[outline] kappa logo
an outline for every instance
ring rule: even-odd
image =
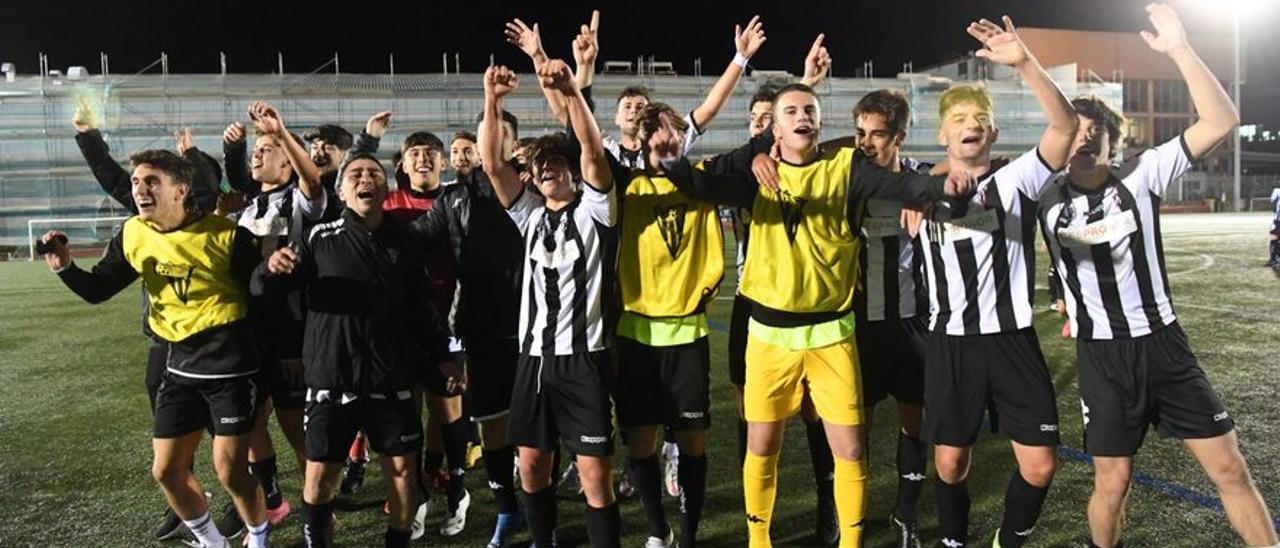
[[[580,436],[581,443],[596,444],[602,444],[608,441],[608,436],[593,436],[584,435]]]
[[[1054,424],[1040,424],[1039,428],[1041,432],[1058,432],[1058,425]]]
[[[676,258],[682,244],[684,223],[688,208],[688,204],[677,204],[665,207],[656,205],[652,209],[662,237],[672,259]]]
[[[909,473],[905,474],[901,474],[901,478],[914,482],[921,482],[925,480],[926,476],[920,473]]]
[[[797,232],[800,224],[804,218],[804,207],[809,203],[808,199],[796,197],[786,190],[782,190],[779,194],[779,205],[782,215],[783,224],[791,244],[794,245]]]
[[[155,265],[155,273],[165,278],[170,286],[183,304],[187,304],[191,285],[191,278],[194,271],[194,267],[187,265],[181,265],[166,263],[159,263]]]
[[[1228,412],[1224,411],[1213,416],[1213,420],[1216,422],[1220,422],[1229,418]]]
[[[245,417],[241,416],[234,417],[220,417],[220,424],[237,424],[245,420]]]
[[[705,412],[681,412],[680,415],[681,418],[690,419],[700,419],[705,416]]]
[[[403,435],[399,436],[400,443],[406,443],[410,442],[415,441],[421,438],[421,433],[415,433],[408,435]]]
[[[754,514],[747,514],[747,520],[749,523],[760,524],[766,523],[766,520],[759,517]]]
[[[941,538],[941,543],[945,546],[949,548],[960,548],[966,545],[964,544],[966,543],[945,537]]]

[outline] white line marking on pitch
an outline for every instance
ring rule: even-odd
[[[1168,273],[1169,277],[1189,274],[1210,268],[1216,263],[1215,259],[1210,255],[1174,249],[1167,249],[1166,252],[1182,253],[1186,253],[1200,257],[1202,259],[1202,263],[1195,267],[1181,271]]]

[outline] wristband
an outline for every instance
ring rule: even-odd
[[[740,53],[735,53],[735,55],[731,62],[732,64],[737,65],[741,67],[746,68],[748,64],[749,58],[745,56]]]

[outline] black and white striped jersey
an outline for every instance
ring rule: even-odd
[[[298,187],[296,182],[291,182],[266,191],[261,192],[249,198],[246,208],[239,213],[237,223],[246,228],[259,240],[262,258],[267,258],[278,249],[287,246],[291,235],[302,237],[304,231],[320,220],[325,210],[327,194],[321,191],[321,196],[309,201]]]
[[[613,302],[615,289],[618,209],[615,184],[608,193],[601,193],[583,182],[581,196],[570,205],[555,211],[546,209],[542,196],[526,190],[507,211],[525,237],[525,260],[519,326],[521,353],[533,356],[569,355],[604,350],[609,340],[606,318]]]
[[[1053,258],[1068,290],[1065,297],[1072,335],[1082,339],[1122,339],[1142,336],[1172,323],[1175,319],[1160,233],[1159,210],[1161,199],[1168,186],[1190,168],[1193,161],[1180,136],[1133,158],[1111,173],[1104,185],[1096,190],[1086,190],[1073,186],[1065,176],[1049,188],[1041,200],[1039,214]]]
[[[869,199],[861,224],[861,237],[864,243],[860,251],[859,287],[855,299],[855,313],[858,321],[876,321],[911,318],[925,314],[928,310],[927,301],[923,293],[923,261],[922,246],[902,228],[900,218],[902,203],[893,201]],[[918,171],[929,166],[908,158],[900,158],[900,169]]]
[[[1036,198],[1056,174],[1039,154],[1038,149],[1034,149],[979,178],[976,192],[968,201],[947,207],[940,202],[920,232],[926,268],[930,306],[929,329],[951,335],[969,335],[1009,332],[1030,327],[1032,319],[1032,298],[1034,293],[1036,210]]]
[[[605,150],[617,160],[623,167],[633,169],[644,169],[646,161],[643,154],[640,150],[633,151],[623,148],[620,140],[610,135],[605,135],[602,142]],[[684,138],[682,156],[688,156],[696,144],[703,131],[694,121],[693,112],[691,111],[682,118],[688,126]]]

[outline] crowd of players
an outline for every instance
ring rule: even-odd
[[[867,518],[888,516],[902,547],[920,546],[915,507],[924,486],[928,445],[933,446],[940,545],[968,546],[970,455],[984,419],[1009,438],[1016,463],[993,546],[1022,547],[1034,529],[1055,472],[1058,419],[1054,387],[1031,324],[1036,232],[1043,232],[1064,291],[1069,334],[1076,339],[1087,451],[1094,457],[1095,487],[1087,509],[1092,546],[1118,547],[1133,460],[1149,425],[1184,442],[1219,490],[1230,523],[1248,546],[1278,546],[1273,524],[1239,451],[1232,420],[1198,364],[1173,313],[1160,236],[1159,207],[1166,188],[1235,129],[1238,114],[1218,82],[1193,51],[1174,11],[1153,3],[1144,40],[1181,70],[1200,118],[1178,137],[1121,162],[1123,118],[1097,97],[1065,98],[1020,39],[1010,20],[973,22],[966,31],[984,45],[977,55],[1016,70],[1049,122],[1037,146],[1013,159],[990,156],[999,135],[991,99],[981,86],[955,85],[938,104],[945,162],[929,166],[901,155],[911,111],[904,95],[886,89],[863,96],[853,111],[857,135],[819,142],[823,113],[815,90],[832,63],[819,35],[806,57],[803,82],[758,91],[750,100],[750,142],[728,153],[694,163],[687,155],[729,98],[766,34],[758,18],[734,29],[734,57],[700,106],[683,114],[632,86],[617,97],[617,137],[601,134],[591,92],[599,35],[597,13],[573,40],[575,68],[544,54],[538,26],[514,19],[504,32],[533,62],[534,78],[566,131],[523,140],[503,101],[521,82],[507,66],[487,69],[477,133],[455,132],[449,145],[428,131],[414,131],[403,140],[390,173],[375,155],[392,113],[375,113],[357,138],[339,126],[321,125],[298,137],[273,105],[257,102],[224,132],[222,164],[193,145],[189,131],[175,134],[178,151],[137,151],[129,173],[112,158],[89,110],[76,113],[77,142],[102,188],[133,213],[90,271],[75,266],[61,232],[46,233],[47,263],[70,289],[91,303],[107,300],[141,277],[153,427],[154,473],[172,512],[157,537],[185,534],[198,546],[220,547],[241,533],[247,546],[262,547],[292,509],[277,484],[277,457],[266,427],[273,411],[303,478],[301,523],[305,546],[333,545],[336,497],[359,488],[369,447],[379,454],[388,492],[386,546],[408,546],[441,513],[440,534],[454,536],[466,527],[468,443],[479,441],[497,516],[490,547],[506,547],[525,528],[540,548],[556,545],[558,460],[584,497],[590,544],[617,547],[622,529],[616,497],[636,493],[643,506],[649,547],[695,546],[705,498],[708,449],[711,393],[708,311],[725,273],[720,207],[732,210],[739,272],[730,328],[729,369],[739,403],[738,428],[746,531],[743,544],[769,546],[783,428],[788,417],[803,415],[818,499],[817,534],[826,545],[860,546]],[[867,512],[867,437],[874,406],[889,395],[897,401],[897,497],[893,508]],[[232,500],[226,519],[215,519],[193,469],[198,445],[211,433],[213,467]],[[625,486],[613,484],[615,423],[627,448]],[[662,504],[663,485],[682,502],[678,529],[668,521]],[[441,181],[448,164],[458,180]]]

